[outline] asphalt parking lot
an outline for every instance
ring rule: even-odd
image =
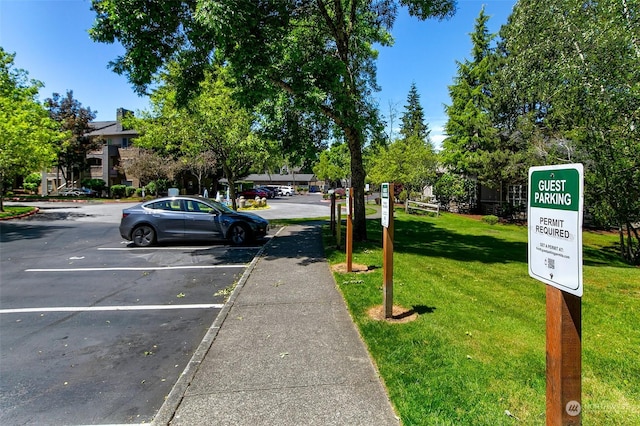
[[[27,220],[1,223],[0,360],[0,424],[110,424],[147,422],[152,419],[225,302],[230,289],[259,250],[259,246],[235,248],[221,244],[207,245],[171,245],[147,249],[131,248],[118,236],[116,220],[96,219],[105,207],[71,209],[74,214],[66,215],[62,206]]]
[[[40,203],[41,213],[28,219],[0,223],[0,378],[0,424],[136,424],[151,421],[223,306],[227,295],[260,249],[260,245],[236,248],[221,244],[180,244],[141,249],[132,247],[120,238],[117,228],[121,210],[131,204]],[[328,206],[317,197],[294,197],[271,202],[271,209],[259,213],[270,219],[278,217],[328,217]]]

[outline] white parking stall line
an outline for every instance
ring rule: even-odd
[[[137,267],[99,267],[77,268],[58,268],[26,269],[25,272],[69,272],[114,271],[139,271],[162,270],[173,270],[196,269],[209,269],[232,268],[245,268],[246,264],[228,264],[224,265],[199,265],[189,266],[159,266]]]
[[[29,308],[0,309],[0,314],[29,313],[60,312],[80,312],[123,311],[165,310],[190,309],[222,309],[225,304],[184,304],[180,305],[160,305],[106,306],[80,307],[51,307]]]
[[[209,250],[213,249],[228,250],[256,250],[261,248],[261,246],[212,246],[190,247],[180,247],[176,246],[176,247],[108,247],[100,247],[96,250],[103,251],[157,251],[168,250],[172,251],[175,250],[186,251]]]

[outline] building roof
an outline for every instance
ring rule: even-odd
[[[121,123],[115,120],[113,121],[97,121],[89,123],[93,130],[86,135],[88,136],[137,136],[138,132],[133,129],[123,129]]]
[[[315,174],[295,173],[291,173],[289,174],[250,174],[237,180],[238,183],[243,182],[251,182],[266,185],[272,184],[277,185],[293,183],[300,184],[306,184],[317,181]],[[222,178],[218,181],[225,184],[229,181],[225,178]]]
[[[285,181],[289,182],[308,182],[316,180],[315,174],[295,173],[290,173],[288,174],[250,174],[243,178],[242,180],[258,182],[281,182]]]

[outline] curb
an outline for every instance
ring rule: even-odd
[[[226,319],[239,293],[248,279],[256,265],[266,249],[271,243],[287,226],[283,226],[276,233],[258,252],[243,274],[231,295],[207,332],[187,365],[151,422],[153,426],[169,425],[179,406],[183,399],[187,389],[198,371],[200,365],[204,359],[215,339],[222,325]]]
[[[0,221],[6,221],[14,219],[19,219],[27,217],[34,215],[38,213],[40,209],[36,206],[32,211],[15,216],[0,218]]]

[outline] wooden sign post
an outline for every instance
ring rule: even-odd
[[[394,187],[393,183],[383,183],[381,186],[381,222],[383,229],[383,304],[385,318],[389,319],[393,317],[393,238],[394,234],[393,211],[393,199],[394,195],[393,190]]]
[[[581,299],[583,292],[582,267],[582,228],[583,206],[583,164],[570,164],[529,168],[528,232],[529,236],[528,258],[529,276],[547,284],[546,295],[546,355],[547,375],[546,398],[546,422],[548,426],[581,425]]]
[[[335,193],[331,189],[330,194],[330,228],[332,232],[332,235],[335,236],[336,234],[336,201]]]
[[[546,406],[546,422],[547,426],[566,425],[581,425],[581,298],[553,287],[547,285],[546,294],[547,323],[546,327],[547,379]]]
[[[353,193],[352,188],[346,188],[346,205],[347,209],[346,228],[345,242],[346,250],[346,254],[347,272],[352,272],[352,263],[353,255],[352,257],[353,245],[353,233],[352,214],[353,202],[352,195]]]
[[[337,214],[336,223],[336,245],[338,249],[340,249],[341,241],[341,205],[340,203],[336,203],[336,216]]]

